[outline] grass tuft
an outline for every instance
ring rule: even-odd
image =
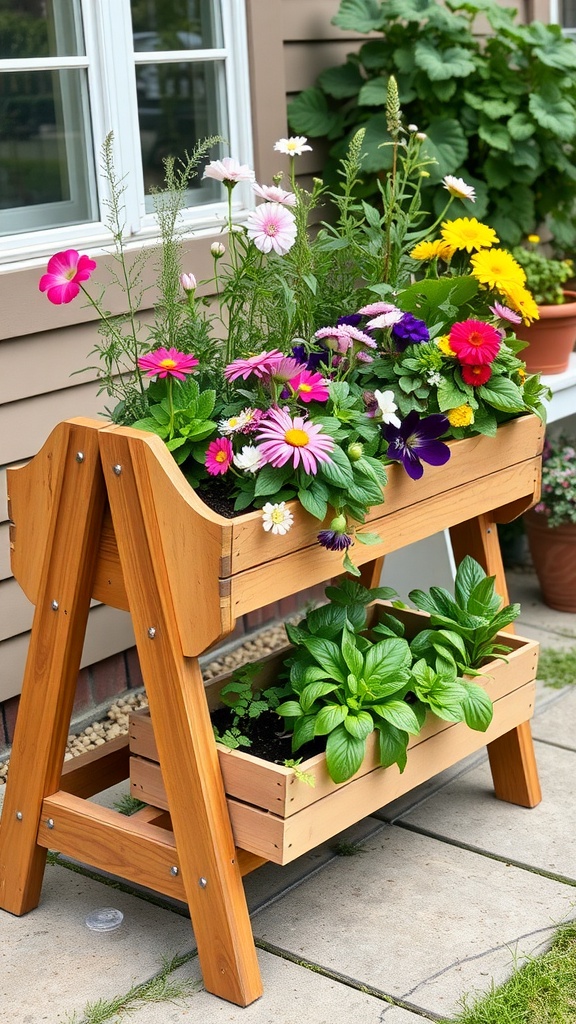
[[[112,1020],[116,1024],[125,1016],[142,1005],[177,1000],[191,995],[199,990],[200,984],[189,979],[179,980],[171,979],[170,975],[180,967],[192,959],[193,954],[185,954],[163,959],[161,970],[149,980],[131,987],[126,994],[107,999],[100,999],[94,1002],[87,1003],[81,1014],[75,1013],[66,1015],[67,1024],[103,1024]]]
[[[562,688],[576,683],[576,647],[566,650],[558,650],[553,647],[544,647],[540,650],[538,666],[538,678],[543,680],[546,686],[554,688]]]

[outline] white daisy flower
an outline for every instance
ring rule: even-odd
[[[374,394],[383,423],[392,425],[400,428],[401,422],[396,414],[397,406],[394,400],[394,391],[388,390],[381,392],[375,389]]]
[[[269,502],[264,505],[262,509],[262,520],[264,530],[279,535],[285,535],[289,530],[293,524],[293,515],[286,506],[286,503],[283,501],[275,504]]]
[[[474,203],[476,199],[475,188],[469,185],[461,178],[456,177],[452,175],[446,175],[443,179],[443,185],[449,192],[453,196],[462,199],[468,199]]]
[[[240,470],[254,474],[262,467],[263,463],[260,450],[256,447],[251,445],[247,445],[242,447],[241,451],[233,455],[233,463]]]
[[[238,432],[244,429],[244,428],[250,420],[250,410],[244,410],[243,412],[239,413],[234,416],[220,420],[218,426],[220,433],[226,435],[230,435]]]
[[[301,155],[306,151],[312,151],[312,147],[307,144],[307,138],[302,136],[295,136],[297,137],[282,138],[275,143],[274,150],[292,157]]]

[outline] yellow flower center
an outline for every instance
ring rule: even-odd
[[[298,385],[298,390],[301,392],[308,393],[312,391],[312,387],[310,384],[302,383]]]
[[[309,436],[305,431],[297,428],[292,428],[287,430],[284,436],[284,440],[290,445],[296,447],[302,447],[309,443]]]
[[[228,422],[229,427],[233,428],[237,426],[239,419],[236,417],[231,417]]]
[[[227,455],[225,451],[223,450],[219,450],[214,457],[216,462],[222,463],[226,461],[227,459]]]
[[[170,369],[174,369],[177,365],[176,361],[170,358],[166,358],[160,361],[159,366],[163,368],[168,370]]]
[[[275,525],[283,523],[285,518],[285,511],[279,508],[277,508],[272,511],[270,516],[272,520]]]

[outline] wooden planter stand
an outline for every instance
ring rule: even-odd
[[[241,878],[270,858],[283,863],[487,743],[495,789],[499,798],[531,808],[541,800],[530,729],[537,646],[516,637],[514,655],[500,685],[498,728],[484,737],[470,730],[432,729],[408,756],[423,767],[400,784],[397,769],[376,770],[375,765],[346,785],[311,791],[317,804],[297,811],[321,822],[303,841],[301,827],[258,840],[261,819],[272,815],[261,808],[255,821],[240,825],[227,799],[198,656],[233,630],[236,617],[341,573],[341,553],[324,551],[315,541],[319,525],[297,505],[293,528],[283,537],[263,533],[260,513],[248,513],[229,521],[207,508],[190,488],[162,442],[154,435],[77,418],[58,425],[28,467],[9,471],[12,570],[35,610],[0,832],[0,907],[19,916],[39,904],[47,848],[188,903],[206,989],[241,1006],[261,996],[262,987]],[[423,479],[414,484],[399,466],[390,466],[384,504],[371,510],[369,530],[382,536],[381,544],[353,548],[367,587],[378,583],[384,554],[449,527],[457,562],[468,552],[496,577],[497,591],[507,597],[495,523],[510,521],[536,502],[539,492],[543,426],[535,417],[525,416],[499,428],[497,437],[452,442],[452,457],[445,467],[427,467]],[[149,807],[129,818],[88,801],[89,797],[129,777],[128,736],[64,764],[63,760],[91,598],[130,612],[147,692],[165,807]],[[352,795],[359,781],[369,795],[362,804]]]

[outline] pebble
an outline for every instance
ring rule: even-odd
[[[103,720],[93,722],[81,733],[68,735],[64,761],[69,760],[99,746],[128,732],[129,714],[133,711],[148,705],[146,694],[140,691],[133,691],[116,700],[108,709]],[[268,628],[244,643],[222,658],[218,658],[202,666],[203,680],[208,681],[245,663],[258,660],[286,645],[287,639],[283,623]],[[5,784],[8,773],[9,761],[0,762],[0,786]],[[297,622],[302,616],[297,614],[286,621]]]

